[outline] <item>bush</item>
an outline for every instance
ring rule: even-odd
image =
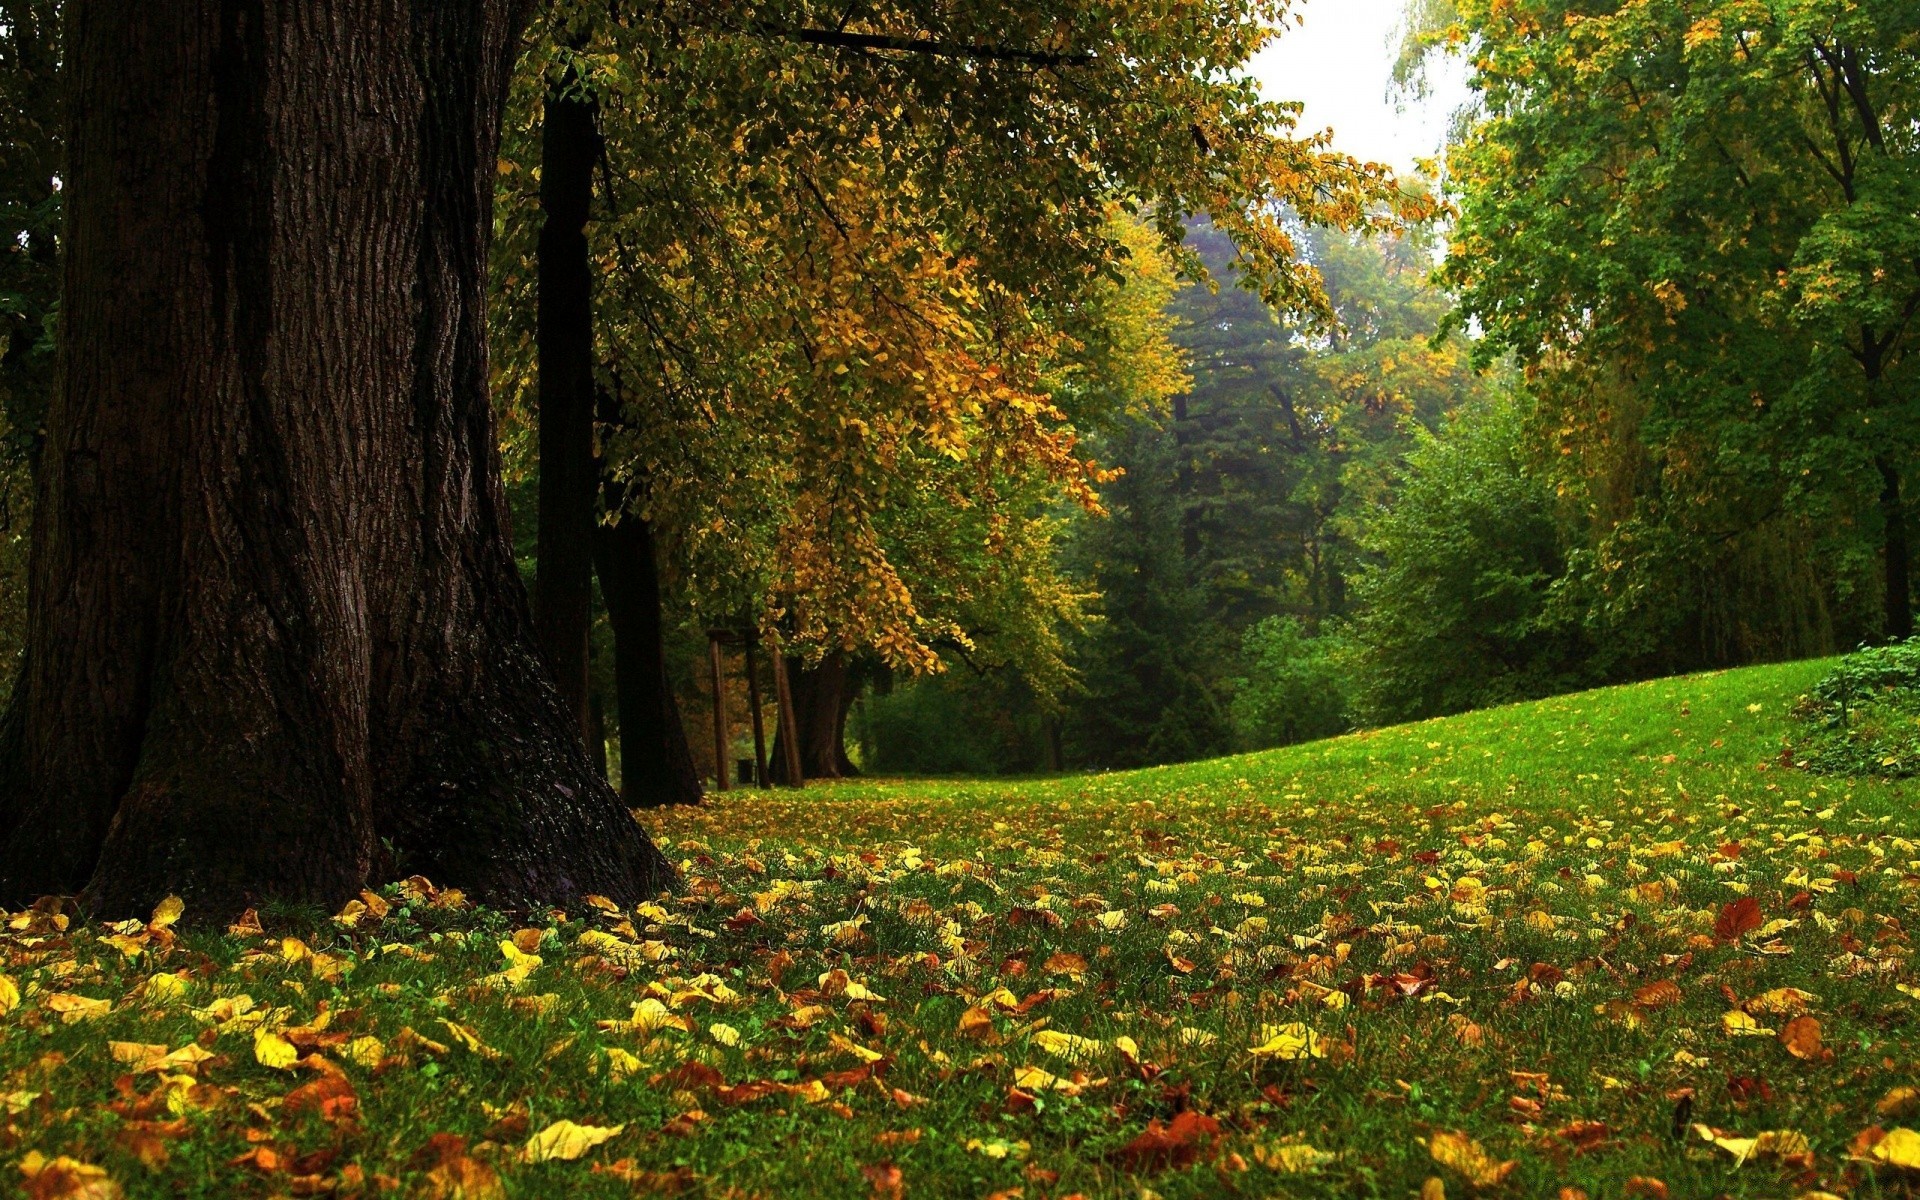
[[[1553,487],[1530,467],[1525,434],[1525,408],[1514,397],[1497,395],[1458,410],[1439,434],[1425,435],[1407,458],[1398,499],[1371,527],[1364,544],[1378,561],[1361,582],[1362,613],[1356,629],[1362,714],[1369,723],[1389,724],[1577,689],[1591,683],[1591,648],[1577,612],[1557,597],[1567,569]]]
[[[1234,680],[1236,691],[1231,710],[1236,734],[1247,749],[1266,749],[1338,735],[1351,729],[1350,685],[1344,660],[1345,644],[1333,637],[1310,637],[1297,619],[1276,615],[1251,626],[1243,636],[1242,653],[1245,677]]]
[[[963,671],[903,682],[886,691],[872,691],[860,699],[849,721],[860,746],[862,771],[880,775],[956,775],[987,776],[1027,774],[1048,769],[1044,723],[1032,695],[1012,677],[981,678]]]
[[[1804,731],[1804,739],[1793,751],[1801,766],[1823,774],[1899,778],[1920,775],[1920,638],[1862,650],[1846,656],[1798,705],[1794,714]]]

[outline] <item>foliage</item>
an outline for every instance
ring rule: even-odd
[[[1151,5],[869,4],[853,17],[804,3],[622,9],[564,5],[523,72],[506,162],[498,342],[511,391],[523,395],[532,237],[533,134],[547,81],[571,66],[598,101],[607,147],[603,211],[592,232],[603,281],[598,305],[608,392],[621,411],[603,443],[643,509],[669,537],[685,592],[713,617],[747,615],[804,647],[872,648],[892,666],[936,669],[942,643],[966,650],[983,631],[1058,686],[1057,630],[1083,603],[1051,573],[1051,511],[1062,498],[1090,507],[1103,472],[1078,445],[1109,414],[1153,406],[1181,379],[1154,301],[1187,214],[1204,208],[1235,235],[1245,276],[1274,302],[1309,312],[1325,308],[1316,277],[1277,214],[1287,205],[1309,222],[1368,227],[1426,206],[1394,190],[1386,175],[1292,134],[1295,110],[1261,100],[1245,67],[1287,5],[1247,0],[1198,14]]]
[[[1578,620],[1554,595],[1566,572],[1552,489],[1528,461],[1524,402],[1509,394],[1496,394],[1458,411],[1439,435],[1423,434],[1407,460],[1394,505],[1370,525],[1366,544],[1380,559],[1361,584],[1361,610],[1353,630],[1359,649],[1362,711],[1370,720],[1386,722],[1450,713],[1484,705],[1571,689],[1587,668],[1591,653]]]
[[[1342,734],[1352,728],[1353,686],[1348,644],[1338,636],[1312,637],[1296,618],[1274,615],[1249,628],[1243,638],[1242,657],[1247,676],[1236,680],[1231,712],[1241,745],[1256,749],[1288,745]]]
[[[1801,726],[1791,752],[1803,767],[1825,774],[1901,778],[1920,774],[1920,641],[1909,641],[1864,648],[1841,659],[1797,705],[1794,714]]]
[[[415,880],[342,915],[263,912],[264,933],[185,930],[187,923],[96,927],[52,906],[12,917],[0,1045],[13,1185],[30,1196],[364,1194],[566,1197],[691,1194],[975,1196],[1018,1189],[1095,1197],[1250,1195],[1406,1196],[1504,1179],[1504,1195],[1669,1195],[1898,1194],[1911,1115],[1908,891],[1898,871],[1909,801],[1894,785],[1801,778],[1774,765],[1789,703],[1829,668],[1814,664],[1663,681],[1191,767],[1030,783],[854,784],[790,795],[731,794],[660,818],[659,835],[685,863],[675,893],[631,911],[479,913]],[[1674,1130],[1675,1095],[1691,1095],[1695,1129]]]
[[[1450,185],[1461,209],[1444,275],[1460,292],[1463,313],[1486,331],[1485,354],[1512,353],[1543,379],[1553,444],[1591,465],[1617,447],[1630,470],[1597,474],[1635,482],[1624,503],[1584,492],[1599,517],[1597,563],[1607,575],[1637,567],[1636,540],[1651,528],[1675,544],[1671,562],[1714,561],[1724,547],[1788,516],[1803,525],[1764,533],[1729,561],[1823,538],[1851,540],[1815,558],[1810,575],[1841,581],[1800,606],[1857,604],[1854,547],[1888,550],[1889,570],[1905,557],[1897,533],[1915,447],[1916,317],[1920,304],[1920,150],[1909,115],[1920,100],[1920,8],[1910,0],[1878,0],[1841,6],[1812,0],[1584,4],[1559,0],[1466,0],[1425,6],[1426,15],[1455,18],[1434,36],[1470,55],[1481,111],[1450,159]],[[1750,571],[1733,608],[1767,605],[1765,575]],[[1887,628],[1900,632],[1909,598],[1885,596]],[[1685,586],[1666,589],[1659,602],[1679,606]]]
[[[1192,285],[1174,299],[1180,340],[1192,357],[1193,387],[1173,397],[1170,419],[1137,418],[1099,440],[1103,455],[1129,472],[1105,491],[1112,518],[1082,522],[1068,546],[1067,564],[1099,596],[1099,620],[1071,643],[1084,691],[1069,702],[1062,730],[1066,760],[1077,765],[1130,766],[1224,753],[1236,744],[1235,680],[1258,674],[1247,632],[1269,617],[1290,616],[1311,630],[1352,613],[1350,586],[1368,560],[1362,532],[1394,495],[1394,464],[1414,443],[1414,432],[1478,393],[1484,385],[1460,336],[1435,337],[1448,302],[1424,281],[1433,259],[1426,234],[1414,228],[1395,238],[1367,240],[1303,230],[1300,245],[1325,282],[1336,324],[1320,328],[1275,313],[1250,294]],[[1233,252],[1221,231],[1196,223],[1188,239],[1211,271],[1224,274]],[[1283,735],[1240,728],[1257,743]],[[1316,719],[1314,729],[1333,732],[1345,726]]]
[[[1057,726],[1058,714],[1047,712],[1018,671],[960,669],[929,678],[896,681],[890,689],[870,691],[856,707],[850,724],[862,750],[861,769],[871,774],[925,776],[985,776],[1040,773],[1049,767],[1048,728]]]

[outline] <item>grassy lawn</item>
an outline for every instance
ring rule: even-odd
[[[8,1188],[44,1196],[429,1195],[1025,1196],[1529,1196],[1908,1195],[1913,1142],[1862,1132],[1920,1124],[1920,976],[1908,964],[1920,865],[1909,787],[1813,777],[1780,765],[1788,708],[1825,667],[1799,663],[1631,686],[1236,759],[1120,775],[1011,783],[874,781],[794,793],[737,792],[651,823],[684,874],[677,892],[635,912],[486,913],[420,887],[388,890],[349,926],[320,914],[262,912],[263,934],[72,926],[45,912],[13,918],[0,1046]]]

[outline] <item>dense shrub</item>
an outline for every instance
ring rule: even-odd
[[[1846,656],[1795,709],[1802,735],[1793,752],[1802,766],[1824,774],[1905,777],[1920,775],[1920,638],[1862,650]]]
[[[1297,618],[1278,616],[1262,620],[1247,630],[1242,645],[1245,676],[1236,680],[1231,712],[1236,733],[1245,748],[1262,749],[1318,739],[1346,732],[1351,726],[1351,685],[1345,658],[1346,644],[1335,637],[1311,637]]]
[[[877,775],[968,775],[987,776],[1036,773],[1049,767],[1044,720],[1030,693],[1013,677],[1001,674],[983,678],[963,670],[944,675],[903,682],[886,691],[874,690],[861,698],[850,718],[851,731],[859,746],[862,770]]]
[[[1566,566],[1552,487],[1529,464],[1523,404],[1512,397],[1496,395],[1458,410],[1439,434],[1425,435],[1406,460],[1398,498],[1373,522],[1365,541],[1378,563],[1361,580],[1361,615],[1356,624],[1362,717],[1384,725],[1584,687],[1592,655],[1577,612],[1555,600]]]

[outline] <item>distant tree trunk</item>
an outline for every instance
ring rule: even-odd
[[[544,106],[540,198],[543,220],[537,246],[537,348],[539,484],[534,618],[540,644],[551,666],[562,698],[583,730],[587,727],[591,596],[594,565],[591,537],[596,520],[597,477],[593,451],[594,369],[595,359],[589,249],[585,231],[593,196],[592,173],[601,151],[594,102],[578,92],[578,76],[570,69],[549,84]]]
[[[787,663],[802,774],[805,779],[851,778],[860,774],[845,751],[845,723],[853,700],[848,657],[838,652],[826,655],[816,664],[808,666],[803,658],[789,657]],[[779,781],[787,782],[781,743],[784,731],[776,736],[774,760]]]
[[[649,523],[629,512],[610,525],[598,526],[593,537],[602,595],[613,631],[623,799],[632,808],[699,803],[704,793],[667,671],[661,593],[655,547]],[[620,508],[618,491],[609,500],[610,508]]]
[[[333,907],[385,872],[418,872],[497,904],[571,902],[590,892],[631,903],[670,879],[671,869],[595,770],[541,656],[510,549],[487,390],[486,266],[500,115],[518,31],[508,0],[405,5],[344,0],[73,0],[67,7],[70,160],[61,360],[36,504],[26,659],[0,732],[0,901],[74,890],[99,915],[142,914],[168,893],[182,894],[194,919],[213,920],[268,897]]]
[[[1886,636],[1891,639],[1905,639],[1913,634],[1908,523],[1901,470],[1889,459],[1883,456],[1876,461],[1883,483],[1880,500],[1884,529],[1883,539]]]

